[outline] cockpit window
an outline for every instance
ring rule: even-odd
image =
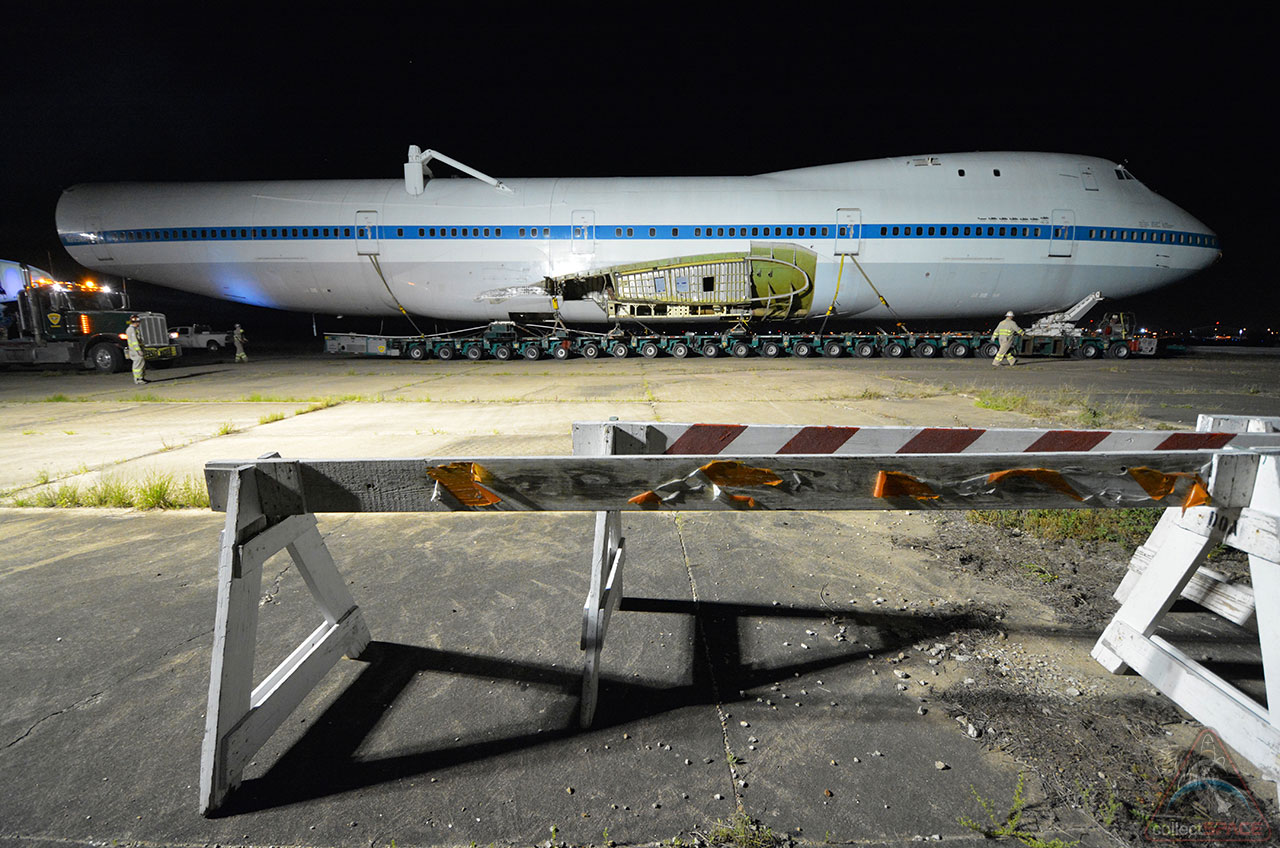
[[[1118,180],[1136,180],[1136,177],[1123,166],[1117,166],[1115,169],[1115,173]]]

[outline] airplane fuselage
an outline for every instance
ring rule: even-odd
[[[412,314],[477,322],[557,313],[569,323],[717,319],[750,313],[784,320],[826,315],[872,319],[981,316],[1061,310],[1094,290],[1114,299],[1157,289],[1213,264],[1219,254],[1219,240],[1206,226],[1108,160],[1063,154],[973,153],[854,162],[745,177],[508,179],[509,194],[475,179],[431,179],[416,197],[398,180],[80,185],[64,191],[56,212],[60,238],[73,259],[93,269],[218,298],[285,309],[352,315]]]

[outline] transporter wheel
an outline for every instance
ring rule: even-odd
[[[843,347],[838,341],[828,341],[823,348],[823,355],[827,357],[834,358],[841,356],[843,352]]]
[[[906,349],[904,345],[895,341],[886,345],[884,349],[884,355],[890,358],[902,358],[906,353]]]
[[[594,342],[584,342],[580,349],[581,354],[584,358],[591,359],[595,359],[599,357],[601,352],[600,346]]]
[[[1078,358],[1091,360],[1099,358],[1102,354],[1101,350],[1098,346],[1091,344],[1083,344],[1078,350]]]
[[[1117,359],[1126,359],[1130,357],[1131,351],[1127,342],[1120,341],[1114,343],[1107,351],[1107,357]]]
[[[773,358],[777,357],[781,354],[782,350],[781,346],[777,343],[773,342],[767,342],[763,344],[761,351],[765,357]]]
[[[983,344],[980,348],[979,351],[982,356],[986,358],[993,359],[999,353],[999,346],[996,342],[988,341]]]
[[[874,356],[876,352],[876,348],[875,344],[869,341],[862,341],[855,344],[853,351],[858,358],[870,358]]]
[[[513,355],[513,350],[510,345],[502,344],[495,347],[492,352],[494,357],[495,358],[501,361],[506,361],[511,359]]]
[[[542,355],[542,349],[535,343],[527,344],[523,351],[523,357],[527,360],[532,361],[536,361],[540,359]]]
[[[108,342],[102,342],[95,345],[90,351],[89,359],[94,369],[101,373],[115,373],[125,370],[125,358],[121,349],[115,344]]]
[[[686,343],[678,342],[671,346],[671,353],[673,357],[682,359],[687,357],[689,355],[690,349]]]
[[[718,345],[709,342],[703,346],[701,352],[704,357],[709,358],[714,358],[718,356],[720,351]]]
[[[750,354],[751,350],[750,346],[745,342],[740,341],[733,344],[731,351],[733,356],[740,358],[745,358]]]
[[[798,357],[807,357],[811,355],[812,351],[812,347],[806,342],[797,342],[793,348],[793,354]]]
[[[570,353],[567,344],[562,343],[553,349],[553,357],[558,360],[564,360],[568,358]]]
[[[946,349],[951,358],[964,358],[968,356],[970,350],[968,346],[962,342],[957,341],[950,344]]]
[[[477,345],[470,345],[465,350],[465,355],[468,360],[475,361],[480,360],[483,356],[483,351],[481,347]]]
[[[938,348],[927,342],[921,342],[914,347],[912,352],[914,356],[922,358],[935,358],[938,352]]]
[[[420,361],[426,359],[426,350],[420,345],[413,345],[408,348],[407,353],[408,358],[415,361]]]
[[[653,342],[645,342],[640,348],[640,352],[643,357],[652,359],[658,356],[659,352],[658,346]]]
[[[629,348],[625,342],[618,341],[612,344],[610,348],[610,354],[615,358],[621,359],[627,357],[629,353]]]
[[[439,359],[447,361],[455,358],[457,354],[456,349],[451,345],[442,345],[437,351],[437,355]]]

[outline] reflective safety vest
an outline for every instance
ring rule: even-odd
[[[1011,319],[1005,319],[998,324],[991,338],[994,340],[1001,337],[1010,337],[1022,332],[1021,328]]]
[[[139,327],[131,323],[126,330],[126,338],[128,347],[131,352],[143,353],[143,347],[138,336]]]

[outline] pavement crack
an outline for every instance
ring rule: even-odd
[[[728,767],[731,788],[737,805],[741,808],[743,800],[742,786],[744,782],[738,772],[737,765],[740,761],[734,751],[729,737],[728,724],[730,717],[725,708],[714,666],[711,660],[711,647],[700,616],[696,618],[698,631],[697,637],[702,643],[704,655],[708,664],[708,679],[712,688],[713,703],[721,729],[725,760]],[[699,606],[699,600],[696,579],[692,571],[692,565],[683,534],[682,517],[681,513],[674,513],[673,517],[695,609]]]
[[[50,713],[38,719],[20,735],[3,746],[5,750],[15,746],[32,734],[38,726],[48,720],[80,707],[96,700],[102,695],[104,691],[99,691],[81,699],[69,706]]]

